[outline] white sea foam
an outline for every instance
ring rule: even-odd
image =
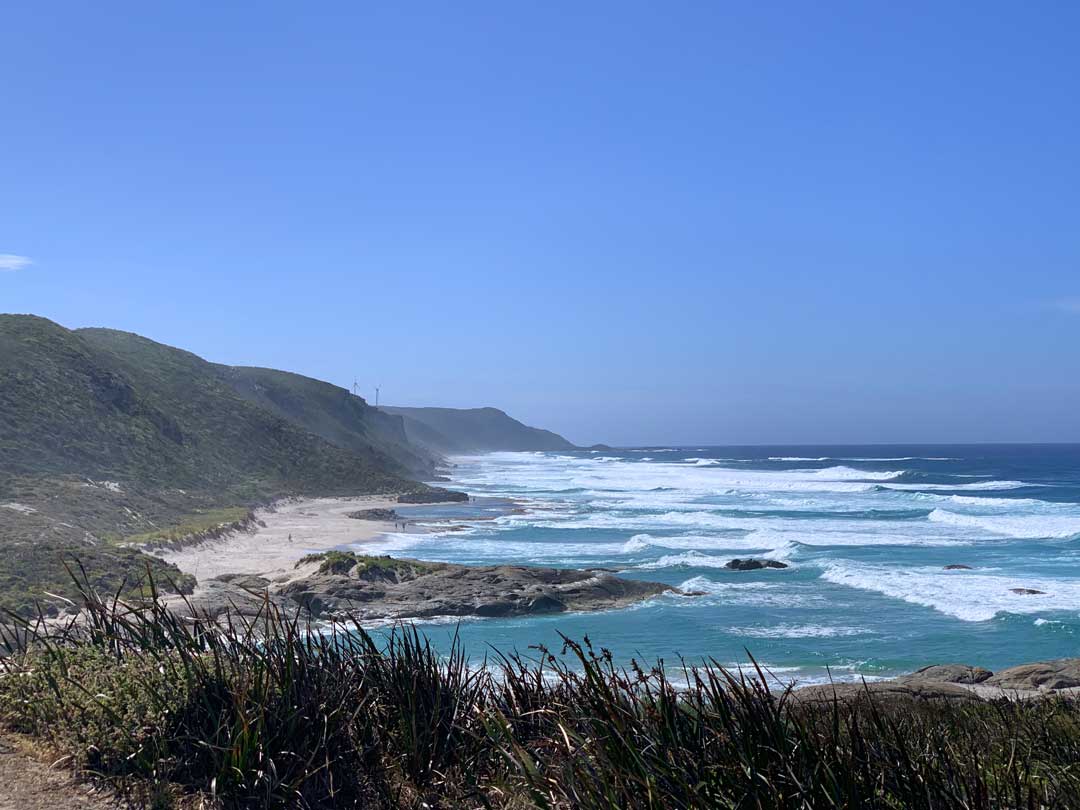
[[[756,638],[823,638],[865,635],[871,632],[865,628],[842,625],[838,626],[811,624],[778,624],[769,626],[757,627],[728,627],[727,632],[731,634]]]
[[[1054,610],[1080,610],[1080,581],[1039,577],[999,576],[963,571],[947,571],[936,568],[915,568],[911,569],[837,561],[826,566],[821,578],[832,583],[875,592],[911,603],[928,607],[965,621],[986,621],[1003,612],[1023,614],[1038,613]],[[1013,589],[1043,591],[1041,594],[1015,593]]]
[[[910,483],[892,483],[882,484],[884,488],[899,491],[983,491],[1006,490],[1030,487],[1039,485],[1018,481],[1002,481],[995,480],[963,484]]]
[[[637,565],[641,569],[658,569],[676,567],[697,567],[724,568],[731,558],[727,557],[722,558],[703,554],[696,551],[689,551],[676,555],[666,555],[654,561]]]
[[[763,558],[778,561],[790,562],[799,552],[801,544],[793,541],[788,541],[775,548],[761,555]]]
[[[622,552],[626,554],[630,554],[639,552],[649,548],[652,540],[651,536],[647,534],[639,534],[630,538],[622,547]]]
[[[947,457],[925,457],[915,456],[893,457],[837,457],[833,456],[813,457],[785,456],[774,456],[768,457],[768,461],[797,462],[813,462],[832,461],[855,462],[885,462],[908,461],[954,461],[958,459]]]
[[[928,517],[932,522],[968,528],[975,528],[992,534],[1024,539],[1066,539],[1080,534],[1080,516],[1039,515],[974,515],[955,512],[938,508],[933,510]]]
[[[959,459],[948,457],[929,457],[907,456],[905,457],[848,457],[838,458],[835,460],[861,462],[882,462],[905,461],[919,460],[920,461],[955,461]]]
[[[809,546],[867,546],[888,545],[943,546],[973,543],[987,534],[976,529],[911,520],[903,521],[882,521],[871,517],[804,520],[797,515],[788,517],[709,511],[673,511],[659,513],[637,512],[596,512],[581,514],[511,516],[488,523],[498,528],[535,527],[566,530],[618,530],[650,535],[648,542],[655,546],[678,549],[773,550],[794,542]]]
[[[1022,508],[1032,508],[1058,510],[1076,507],[1071,504],[1061,504],[1029,498],[996,498],[988,496],[969,496],[959,495],[939,496],[930,494],[928,497],[946,501],[957,505],[984,508],[1001,508],[1015,510]]]
[[[1024,481],[956,478],[953,483],[914,483],[907,479],[900,463],[885,471],[861,469],[853,456],[845,463],[810,469],[754,469],[701,455],[687,460],[643,462],[606,456],[600,458],[504,453],[471,460],[455,469],[455,485],[489,494],[505,494],[526,505],[526,511],[475,524],[468,535],[427,539],[413,536],[395,542],[407,550],[423,542],[425,555],[464,561],[519,561],[587,565],[634,562],[639,564],[720,566],[738,555],[787,561],[823,558],[831,547],[937,547],[973,545],[996,539],[1036,539],[1072,536],[1073,521],[1080,521],[1080,505],[1051,503],[1028,498],[993,497],[996,491],[1032,486]]]
[[[810,584],[793,585],[784,580],[764,581],[760,579],[748,580],[726,579],[722,581],[714,580],[706,576],[696,576],[686,580],[678,586],[682,591],[703,595],[698,597],[676,600],[671,603],[692,608],[701,601],[740,606],[794,609],[799,608],[819,608],[829,604],[824,595],[815,591]]]

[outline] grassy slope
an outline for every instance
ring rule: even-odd
[[[343,449],[240,397],[221,377],[217,367],[193,354],[159,344],[134,334],[102,329],[82,329],[74,334],[98,350],[135,382],[141,397],[151,406],[166,411],[179,427],[180,439],[167,462],[154,469],[139,469],[139,481],[153,480],[170,485],[207,486],[228,491],[238,486],[245,492],[270,495],[288,492],[327,494],[400,489],[405,470],[387,455],[371,447],[362,452]]]
[[[410,444],[405,432],[403,419],[370,406],[361,398],[338,386],[294,373],[264,368],[217,366],[222,378],[240,397],[254,404],[271,411],[340,447],[360,453],[381,452],[399,462],[410,472],[420,476],[431,476],[439,459],[432,454]]]
[[[422,428],[409,438],[432,447],[439,452],[464,452],[572,450],[575,446],[563,437],[550,431],[527,426],[495,408],[477,408],[473,409],[384,407],[384,411],[406,417],[406,431],[418,423]]]
[[[102,587],[120,587],[124,577],[149,562],[164,575],[179,576],[177,571],[136,552],[110,547],[110,541],[131,535],[160,533],[181,525],[210,529],[226,507],[246,506],[286,494],[350,494],[414,488],[403,467],[378,449],[357,450],[341,448],[244,399],[222,380],[218,368],[194,355],[134,335],[108,330],[69,330],[39,317],[2,315],[0,319],[0,541],[0,608],[27,610],[29,595],[46,590],[67,594],[70,589],[60,558],[76,553]]]

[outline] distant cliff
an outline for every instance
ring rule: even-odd
[[[466,409],[427,407],[399,407],[389,406],[381,408],[386,412],[403,417],[406,433],[410,441],[442,454],[460,454],[502,451],[554,451],[575,449],[575,445],[563,437],[550,431],[526,425],[493,407]]]

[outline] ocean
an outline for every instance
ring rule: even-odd
[[[626,610],[505,620],[483,619],[421,626],[436,645],[445,646],[456,631],[474,657],[495,649],[527,653],[537,644],[559,651],[561,634],[608,649],[621,663],[663,661],[669,668],[711,660],[729,667],[746,666],[752,657],[781,680],[805,683],[891,676],[933,663],[971,663],[994,669],[1025,662],[1080,654],[1080,445],[880,446],[858,447],[650,447],[597,452],[505,453],[455,458],[450,487],[468,490],[476,502],[448,507],[414,507],[407,513],[434,530],[429,534],[391,534],[363,551],[473,564],[506,563],[617,569],[624,576],[662,581],[704,596],[663,596]],[[723,567],[736,556],[782,561],[788,569],[738,572]]]

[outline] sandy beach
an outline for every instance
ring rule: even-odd
[[[324,498],[288,500],[255,512],[260,525],[250,531],[236,532],[223,539],[209,541],[177,550],[160,550],[153,553],[201,580],[229,573],[257,574],[271,579],[291,574],[297,561],[306,554],[322,551],[346,544],[370,541],[385,532],[397,530],[393,521],[359,520],[348,517],[348,513],[368,509],[393,509],[400,506],[393,496],[362,496],[350,498]]]

